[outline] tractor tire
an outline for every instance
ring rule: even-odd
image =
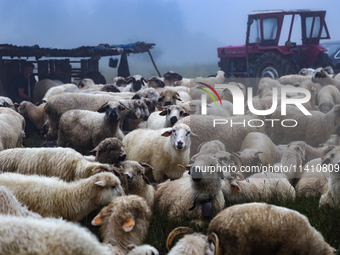
[[[295,67],[291,61],[283,56],[279,54],[272,51],[262,54],[255,62],[254,67],[254,71],[253,73],[255,78],[259,80],[264,77],[268,77],[274,79],[276,79],[284,75],[292,74],[297,73],[297,71]]]
[[[329,58],[327,53],[325,52],[320,52],[314,64],[313,68],[315,69],[320,67],[325,68],[323,67],[329,66],[333,68],[334,70],[334,67],[330,58]]]

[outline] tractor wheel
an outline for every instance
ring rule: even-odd
[[[264,77],[268,77],[274,79],[276,79],[284,75],[293,74],[293,73],[297,73],[293,64],[286,58],[281,56],[281,55],[274,52],[267,52],[263,54],[256,60],[254,67],[254,75],[258,80]]]
[[[317,69],[315,68],[330,66],[334,69],[334,67],[331,60],[328,56],[328,54],[324,52],[320,52],[314,64],[314,68]]]

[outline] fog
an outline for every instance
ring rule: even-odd
[[[163,66],[168,67],[198,65],[204,66],[211,65],[218,70],[217,47],[229,45],[243,45],[245,40],[247,15],[254,10],[285,9],[323,9],[327,11],[326,20],[332,40],[340,40],[339,20],[337,10],[338,0],[326,0],[322,1],[310,0],[288,0],[284,1],[260,0],[256,1],[202,0],[198,1],[190,0],[88,0],[61,0],[57,1],[21,0],[13,1],[0,1],[0,14],[3,20],[0,24],[1,42],[22,46],[31,46],[36,44],[41,47],[64,48],[74,48],[82,46],[94,46],[101,43],[118,44],[133,43],[139,41],[157,44],[151,52],[162,73],[168,70],[162,70]],[[146,53],[129,57],[130,67],[145,63],[153,68],[149,57]],[[106,61],[100,67],[107,66],[108,61]]]

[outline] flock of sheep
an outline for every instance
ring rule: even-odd
[[[333,75],[331,68],[319,68],[315,70],[302,69],[299,74],[283,76],[276,80],[265,78],[260,80],[257,92],[251,99],[256,110],[271,110],[273,102],[273,90],[278,92],[277,108],[273,113],[264,116],[252,114],[245,100],[245,116],[233,116],[233,96],[229,89],[216,89],[221,99],[221,105],[217,105],[208,97],[207,115],[201,115],[202,84],[212,86],[225,83],[236,86],[247,96],[247,89],[242,83],[226,81],[223,70],[212,77],[184,78],[175,72],[169,72],[160,77],[145,78],[139,75],[115,78],[112,84],[94,84],[91,79],[85,79],[77,86],[73,84],[58,85],[49,79],[37,82],[32,102],[24,101],[17,105],[6,97],[0,97],[0,254],[79,254],[158,255],[156,248],[143,243],[148,231],[150,219],[154,215],[165,215],[170,218],[186,217],[199,226],[207,219],[211,220],[206,234],[196,233],[190,228],[180,226],[169,233],[166,245],[170,255],[227,254],[335,254],[335,250],[326,243],[321,234],[312,227],[305,216],[293,210],[265,203],[273,197],[294,200],[296,195],[320,197],[320,206],[340,207],[340,75]],[[286,116],[281,113],[281,87],[306,88],[311,94],[311,99],[302,105],[312,114],[306,116],[294,105],[287,106]],[[25,121],[23,115],[31,120],[41,132],[46,141],[41,148],[23,148]],[[297,123],[296,127],[271,126],[268,122],[261,126],[240,126],[212,125],[215,119],[223,119],[230,122],[239,123],[256,120],[264,122],[269,119],[294,119]],[[95,209],[100,212],[90,223],[100,227],[102,243],[88,230],[77,223]],[[171,243],[177,235],[185,235],[172,248]],[[288,98],[304,98],[301,93],[289,93]],[[229,171],[215,171],[215,169],[229,169]],[[227,207],[233,201],[239,204]]]

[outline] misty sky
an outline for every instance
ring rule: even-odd
[[[228,0],[60,0],[56,1],[32,0],[0,0],[0,11],[1,21],[0,25],[1,43],[7,43],[21,46],[37,44],[41,47],[64,48],[74,48],[85,45],[95,46],[101,43],[116,44],[132,43],[138,41],[143,41],[156,44],[155,48],[151,50],[157,63],[177,63],[181,65],[189,63],[218,63],[217,47],[229,45],[243,45],[245,41],[247,15],[254,10],[285,9],[323,9],[327,10],[326,19],[332,40],[340,40],[340,18],[338,12],[339,0],[286,0],[282,1],[264,0],[255,0],[251,1],[241,0],[234,1]]]

